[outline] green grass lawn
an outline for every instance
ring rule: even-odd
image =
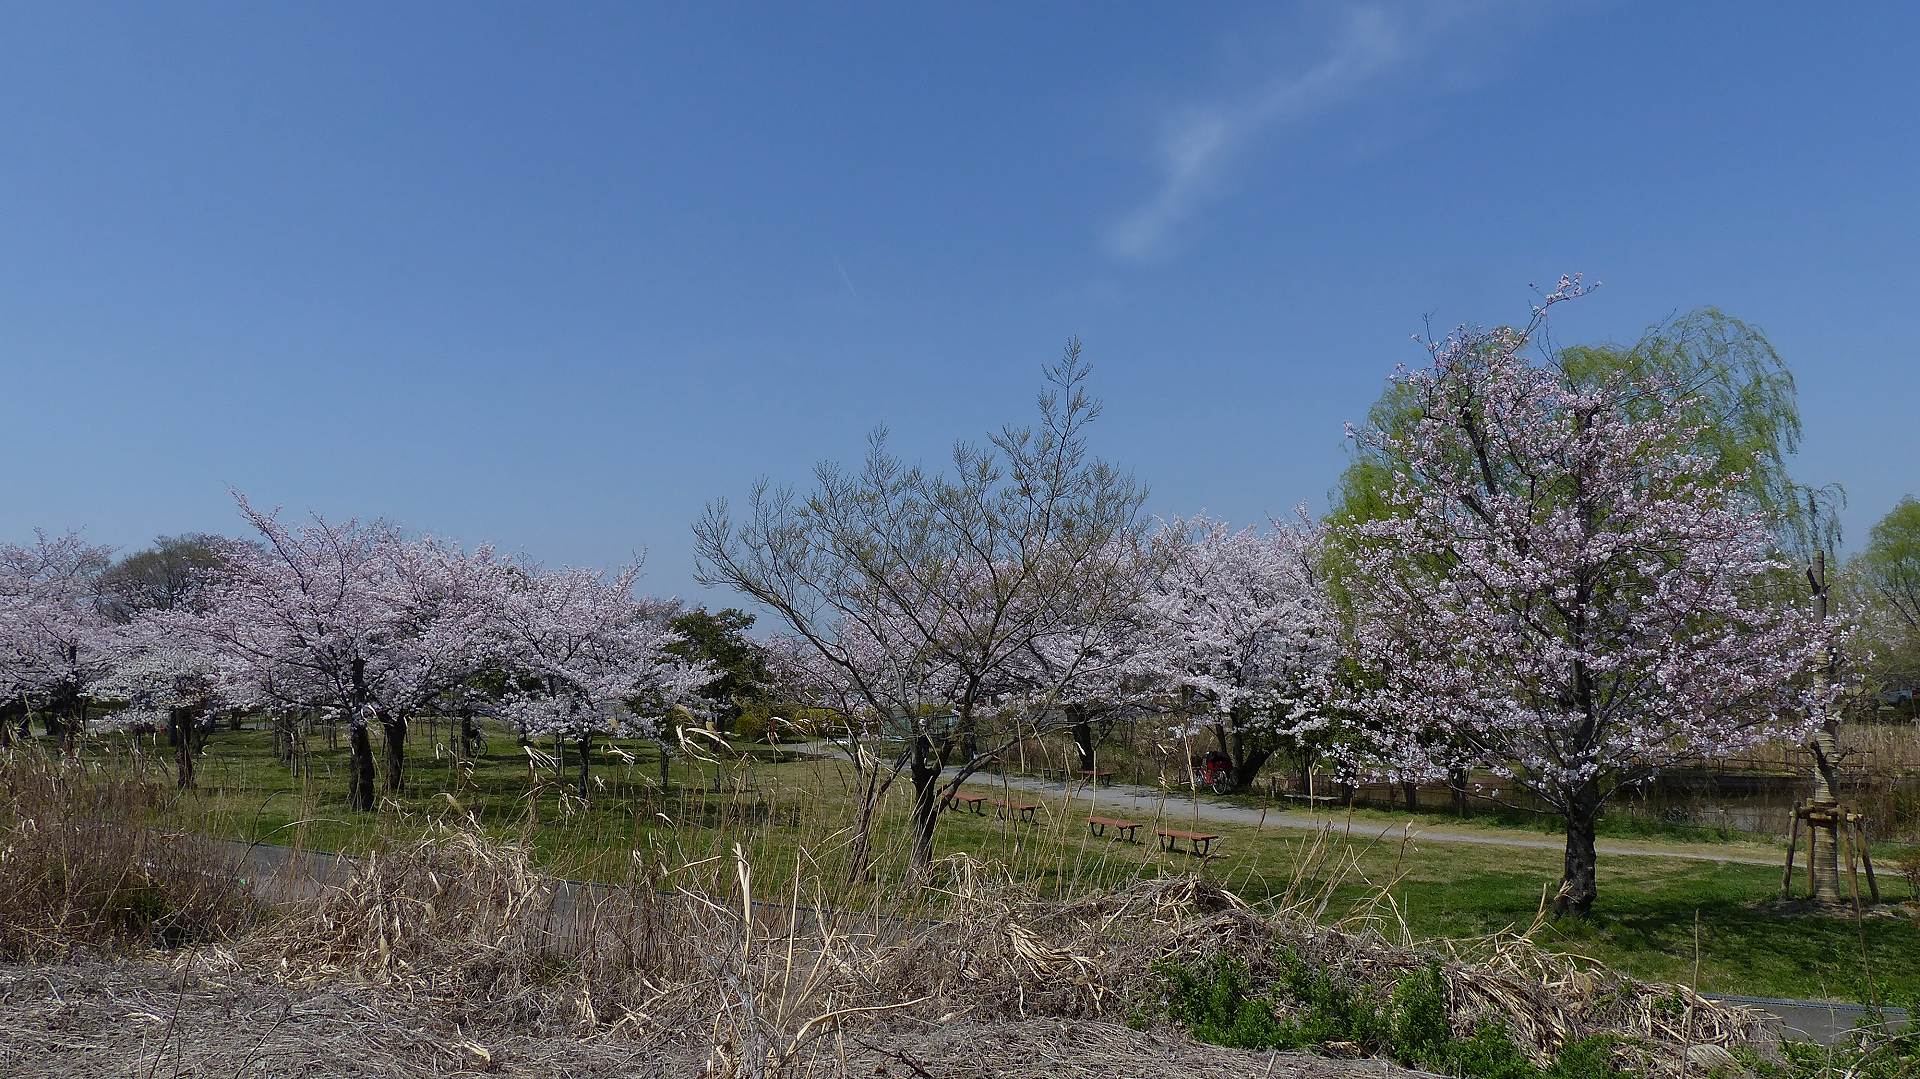
[[[431,817],[470,812],[493,834],[527,842],[545,868],[566,876],[624,880],[634,872],[636,855],[654,865],[718,865],[738,845],[754,869],[760,894],[778,894],[784,881],[818,880],[845,904],[884,895],[904,869],[909,792],[903,779],[884,802],[875,838],[875,881],[868,896],[844,886],[857,777],[844,761],[786,758],[766,747],[737,747],[727,762],[675,759],[669,789],[659,788],[657,751],[647,743],[618,743],[595,758],[591,799],[580,800],[573,757],[561,771],[529,767],[527,754],[504,732],[490,733],[490,752],[465,775],[421,736],[410,746],[408,791],[373,814],[344,809],[346,753],[316,738],[310,776],[294,776],[275,757],[265,731],[216,732],[199,769],[200,790],[182,795],[168,811],[173,826],[245,839],[331,850],[363,850],[386,840],[417,835]],[[1159,852],[1151,841],[1133,845],[1087,835],[1084,805],[1015,792],[1047,803],[1039,824],[1015,824],[959,811],[942,814],[936,855],[968,854],[1045,893],[1068,894],[1143,876],[1200,872],[1257,901],[1324,891],[1332,917],[1383,897],[1416,936],[1465,938],[1531,925],[1559,871],[1558,851],[1411,840],[1356,826],[1349,835],[1208,825],[1225,836],[1209,861]],[[1779,889],[1779,868],[1602,855],[1597,909],[1589,919],[1543,924],[1535,938],[1549,948],[1586,956],[1643,977],[1694,984],[1703,991],[1860,1000],[1920,996],[1920,930],[1908,915],[1853,918],[1772,913],[1764,905]],[[1887,872],[1880,882],[1889,898],[1908,900],[1907,887]],[[1536,826],[1506,833],[1539,837]]]

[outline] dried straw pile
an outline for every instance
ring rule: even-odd
[[[1188,878],[1144,880],[1114,892],[1064,902],[1043,900],[968,858],[942,862],[928,888],[944,898],[945,917],[907,922],[835,911],[822,901],[758,905],[745,860],[716,864],[699,887],[651,877],[617,889],[558,884],[532,871],[527,851],[455,827],[367,863],[348,885],[239,942],[232,963],[272,971],[290,986],[318,986],[347,976],[434,1010],[457,1029],[504,1026],[544,1036],[568,1034],[649,1046],[672,1058],[704,1057],[709,1074],[755,1076],[849,1074],[856,1063],[909,1075],[944,1075],[911,1047],[966,1025],[1076,1021],[1124,1041],[1134,1035],[1118,1024],[1154,1008],[1157,964],[1230,954],[1270,976],[1286,951],[1386,996],[1398,979],[1438,961],[1454,1025],[1463,1035],[1485,1017],[1509,1027],[1522,1047],[1543,1061],[1570,1040],[1599,1032],[1634,1041],[1630,1062],[1649,1075],[1677,1072],[1689,1046],[1745,1044],[1765,1035],[1759,1016],[1713,1004],[1682,988],[1648,986],[1591,964],[1546,954],[1513,935],[1433,948],[1388,940],[1376,922],[1329,929],[1298,907],[1263,914],[1215,885]]]

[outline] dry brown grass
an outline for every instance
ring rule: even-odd
[[[1740,1045],[1760,1036],[1756,1016],[1710,1003],[1682,988],[1643,985],[1593,964],[1545,953],[1515,934],[1444,944],[1414,943],[1384,895],[1353,913],[1328,910],[1345,872],[1325,837],[1313,844],[1276,900],[1257,909],[1221,887],[1190,877],[1145,879],[1063,900],[1041,896],[1001,866],[955,855],[919,877],[911,898],[844,910],[828,876],[801,867],[774,883],[758,879],[745,850],[670,866],[635,853],[627,881],[587,886],[537,873],[528,846],[492,839],[462,816],[427,823],[417,838],[356,862],[263,917],[216,848],[158,836],[140,825],[156,791],[47,762],[12,762],[0,872],[10,958],[49,957],[84,948],[171,944],[169,972],[155,984],[152,962],[118,968],[82,1009],[100,1029],[83,1036],[168,1074],[616,1074],[646,1060],[658,1071],[769,1079],[861,1075],[1348,1075],[1393,1069],[1344,1062],[1332,1073],[1311,1061],[1198,1047],[1171,1032],[1131,1031],[1125,1024],[1163,1014],[1161,966],[1230,955],[1269,975],[1289,953],[1383,997],[1404,976],[1438,962],[1456,1030],[1493,1018],[1540,1061],[1572,1039],[1604,1033],[1635,1042],[1632,1062],[1647,1075],[1676,1073],[1689,1044]],[[0,1017],[0,1058],[40,1052],[51,1031],[77,1029],[58,1008],[33,1006]],[[183,1037],[177,1017],[191,1012],[202,1029],[224,993],[229,1014],[213,1045]],[[232,1017],[237,993],[271,1003]],[[2,969],[23,1002],[20,968]],[[104,1032],[115,1008],[124,1022]]]
[[[1271,909],[1256,910],[1228,891],[1191,877],[1148,880],[1066,901],[1038,897],[994,867],[960,856],[939,862],[912,917],[840,912],[800,879],[775,903],[758,902],[754,875],[743,856],[637,876],[625,887],[560,885],[533,872],[526,849],[488,841],[469,827],[444,823],[412,845],[363,862],[353,880],[205,960],[213,970],[272,970],[288,986],[315,987],[355,980],[431,1008],[457,1027],[509,1028],[540,1037],[573,1036],[642,1045],[676,1060],[701,1056],[710,1075],[756,1077],[839,1075],[908,1034],[970,1024],[1073,1020],[1111,1024],[1154,1013],[1163,962],[1200,963],[1224,952],[1270,974],[1285,951],[1385,996],[1399,978],[1439,962],[1456,1029],[1464,1033],[1484,1018],[1510,1027],[1521,1046],[1543,1061],[1571,1040],[1602,1033],[1633,1041],[1635,1062],[1649,1075],[1675,1071],[1689,1044],[1741,1045],[1763,1035],[1758,1016],[1708,1002],[1685,988],[1645,985],[1592,964],[1545,953],[1513,934],[1434,946],[1394,938],[1392,912],[1376,905],[1334,925],[1324,923],[1324,886],[1301,886]]]
[[[0,755],[0,958],[25,959],[65,954],[75,949],[230,939],[250,925],[259,912],[238,875],[231,852],[198,836],[164,834],[145,826],[145,820],[171,794],[166,787],[125,776],[98,773],[86,766],[22,748]]]

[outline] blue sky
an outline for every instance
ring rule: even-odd
[[[801,483],[818,458],[853,458],[879,421],[917,458],[1029,412],[1041,365],[1080,334],[1107,407],[1097,447],[1151,485],[1154,511],[1254,519],[1324,499],[1343,461],[1342,421],[1360,419],[1428,314],[1439,324],[1523,317],[1530,285],[1578,269],[1605,286],[1555,319],[1558,340],[1628,339],[1665,316],[1710,303],[1762,325],[1799,375],[1806,426],[1802,476],[1849,487],[1849,544],[1919,480],[1913,460],[1920,363],[1913,324],[1920,254],[1920,130],[1910,102],[1920,7],[1711,3],[1487,4],[1433,5],[540,5],[5,5],[0,24],[0,536],[83,525],[96,541],[135,547],[160,532],[237,529],[227,487],[290,510],[373,516],[562,563],[607,564],[647,551],[649,590],[694,597],[688,525],[709,497],[742,494],[758,474]]]

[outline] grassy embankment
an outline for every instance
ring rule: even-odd
[[[200,789],[174,802],[168,817],[177,826],[235,838],[327,850],[365,850],[388,838],[416,835],[426,819],[452,811],[474,814],[490,832],[527,841],[542,864],[559,875],[622,880],[638,855],[668,866],[728,855],[738,843],[762,880],[843,879],[855,794],[853,770],[841,761],[783,758],[765,747],[740,747],[728,762],[675,760],[669,790],[659,790],[657,752],[646,743],[619,743],[619,755],[595,759],[593,797],[583,802],[572,788],[578,768],[534,769],[511,739],[495,732],[490,753],[465,773],[421,740],[410,748],[408,793],[369,815],[343,807],[345,751],[315,746],[309,777],[297,777],[275,759],[264,731],[215,733],[200,769]],[[1302,831],[1208,824],[1226,836],[1208,861],[1086,835],[1083,804],[1013,792],[1046,803],[1037,825],[1015,824],[964,813],[945,813],[937,839],[937,855],[967,853],[1046,893],[1071,894],[1136,876],[1199,872],[1257,900],[1307,882],[1323,888],[1331,916],[1365,905],[1420,937],[1468,937],[1530,925],[1559,869],[1558,851],[1474,844],[1409,839],[1394,814],[1368,812],[1323,839]],[[1920,996],[1920,929],[1909,917],[1788,916],[1765,908],[1780,884],[1778,867],[1609,854],[1600,860],[1600,901],[1590,920],[1542,925],[1535,938],[1548,948],[1583,955],[1639,976],[1696,985],[1702,991],[1859,1000]],[[903,780],[887,798],[876,834],[875,892],[884,893],[903,871],[908,793]],[[1537,828],[1505,830],[1481,821],[1471,829],[1490,838],[1541,835]],[[1905,885],[1883,872],[1882,889],[1891,899],[1909,899]]]

